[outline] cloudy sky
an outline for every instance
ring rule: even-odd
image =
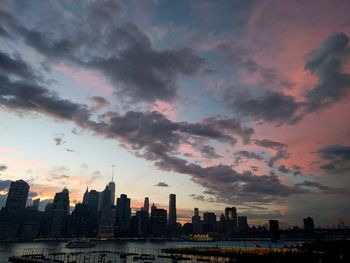
[[[31,184],[31,196],[49,199],[66,185],[70,189],[71,201],[79,202],[86,188],[101,190],[110,179],[114,164],[117,194],[126,193],[132,198],[134,207],[140,207],[145,195],[161,206],[167,206],[169,193],[176,193],[180,217],[190,216],[194,206],[203,211],[220,211],[227,206],[236,206],[240,214],[247,215],[250,223],[259,223],[273,217],[287,224],[300,224],[305,216],[313,216],[317,225],[335,225],[340,217],[350,225],[350,120],[349,90],[350,86],[350,4],[348,0],[282,1],[225,0],[219,1],[145,0],[137,1],[0,1],[0,10],[0,206],[4,201],[10,180],[24,179]]]

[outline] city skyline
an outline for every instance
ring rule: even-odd
[[[131,207],[140,208],[144,206],[144,198],[149,197],[149,208],[155,199],[159,208],[169,207],[169,194],[176,193],[176,213],[172,217],[183,221],[192,219],[194,206],[203,211],[222,211],[233,206],[256,225],[273,219],[300,226],[304,217],[316,218],[315,224],[323,226],[336,224],[339,217],[350,224],[350,124],[348,120],[350,109],[350,23],[348,12],[350,5],[348,0],[298,1],[240,1],[187,1],[183,0],[115,1],[3,1],[0,6],[0,207],[4,207],[10,182],[22,179],[30,184],[29,200],[40,198],[42,204],[49,202],[64,187],[69,188],[71,204],[82,202],[86,189],[110,192],[110,202],[125,193],[120,202],[127,203],[130,197]],[[114,182],[106,188],[114,176]]]

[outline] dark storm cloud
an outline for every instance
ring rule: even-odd
[[[270,167],[274,167],[275,162],[281,159],[288,159],[289,157],[289,155],[287,151],[288,147],[287,145],[282,143],[265,139],[263,140],[255,140],[255,144],[263,147],[272,149],[276,151],[276,153],[268,162],[268,166]]]
[[[34,28],[27,27],[9,13],[2,17],[10,29],[28,45],[32,47],[47,57],[59,61],[63,60],[73,64],[99,71],[111,80],[118,94],[124,95],[136,102],[140,101],[153,102],[157,100],[173,100],[177,95],[177,78],[183,76],[193,76],[205,61],[199,57],[189,48],[177,48],[162,50],[153,49],[150,39],[134,23],[123,23],[117,20],[121,10],[115,2],[105,1],[104,6],[94,3],[88,4],[79,16],[73,16],[62,21],[60,10],[55,9],[54,5],[46,7],[54,13],[48,21],[43,21]],[[54,30],[55,34],[49,34]],[[72,23],[76,26],[71,27]]]
[[[169,185],[168,184],[163,182],[160,182],[158,183],[154,186],[161,187],[169,187]]]
[[[344,66],[349,60],[350,51],[349,42],[349,37],[343,33],[335,33],[327,38],[321,43],[320,47],[307,56],[306,60],[305,68],[319,77],[319,83],[315,86],[306,94],[307,104],[307,111],[314,111],[320,108],[326,107],[331,105],[338,101],[343,100],[348,93],[350,86],[350,75],[344,72]]]
[[[317,151],[317,154],[323,159],[328,161],[328,162],[320,166],[320,168],[326,171],[331,172],[343,172],[347,171],[350,167],[350,146],[340,145],[335,144],[337,145],[329,145],[322,148]]]

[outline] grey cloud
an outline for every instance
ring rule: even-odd
[[[300,120],[301,116],[296,116],[299,105],[292,96],[286,95],[281,92],[265,91],[260,95],[253,95],[242,92],[236,89],[230,89],[224,92],[224,100],[226,104],[236,112],[243,116],[250,117],[256,120],[261,120],[269,122],[273,122],[279,124],[287,123],[291,124],[295,123]]]
[[[246,151],[239,151],[234,154],[234,155],[244,157],[250,159],[262,160],[263,158],[263,156],[254,152]]]
[[[274,167],[275,162],[281,159],[287,159],[289,158],[289,154],[287,151],[288,146],[285,144],[278,142],[265,139],[263,140],[255,140],[255,144],[263,147],[272,149],[276,150],[276,154],[268,161],[268,166],[270,167]]]
[[[350,74],[345,73],[343,69],[345,65],[349,60],[350,51],[349,42],[349,37],[343,33],[334,33],[322,42],[319,48],[314,51],[306,57],[306,61],[305,68],[319,77],[319,83],[315,86],[306,94],[307,104],[307,111],[314,111],[320,108],[328,107],[338,101],[343,100],[348,93],[350,86]]]
[[[31,68],[20,58],[19,57],[15,58],[13,58],[8,54],[1,51],[0,52],[0,74],[6,74],[13,75],[17,77],[28,79],[34,79],[35,77],[33,73]]]
[[[350,191],[343,188],[336,188],[324,185],[318,182],[306,180],[301,183],[296,184],[296,186],[300,186],[305,187],[318,189],[319,190],[323,192],[321,193],[337,194],[344,193],[349,194],[350,192]]]
[[[100,71],[111,80],[118,94],[126,96],[136,102],[153,102],[157,100],[173,100],[177,95],[177,78],[183,76],[193,76],[205,61],[196,55],[190,48],[178,48],[163,50],[154,49],[149,39],[135,24],[118,22],[118,5],[110,1],[106,1],[103,6],[94,3],[88,4],[80,15],[70,17],[62,21],[62,11],[53,6],[44,6],[51,12],[57,15],[52,15],[49,21],[43,21],[34,28],[28,28],[8,13],[4,19],[7,23],[9,28],[19,37],[23,38],[24,42],[49,58],[59,61],[63,60],[76,65]],[[56,34],[50,34],[54,29]],[[76,25],[71,28],[71,24]]]
[[[5,165],[0,165],[0,172],[2,172],[6,170],[7,170],[8,167]]]
[[[236,119],[208,118],[196,123],[180,122],[173,122],[158,112],[140,112],[130,111],[123,115],[116,112],[109,112],[101,116],[97,121],[90,118],[91,114],[87,106],[62,99],[36,83],[22,84],[22,82],[12,81],[5,77],[0,84],[0,105],[8,109],[39,112],[66,120],[73,121],[76,125],[89,130],[100,136],[112,139],[116,139],[135,154],[153,162],[155,166],[163,170],[176,172],[190,175],[194,181],[210,191],[218,202],[231,203],[239,201],[244,203],[255,202],[275,202],[281,198],[294,194],[304,193],[308,190],[282,184],[276,175],[257,176],[250,172],[238,172],[226,165],[219,165],[211,167],[204,167],[187,161],[179,157],[179,146],[183,143],[187,143],[190,138],[206,141],[214,140],[234,145],[237,140],[231,135],[236,134],[241,137],[244,142],[250,142],[250,137],[254,130],[242,127]],[[285,157],[286,145],[279,143],[265,140],[255,142],[265,147],[276,148],[280,153],[278,158]],[[57,171],[53,171],[53,179],[67,179],[67,176]]]
[[[90,97],[89,100],[97,105],[98,109],[99,108],[105,107],[110,105],[110,102],[104,98],[99,96],[92,96],[94,97]]]
[[[320,168],[326,171],[331,172],[347,172],[350,167],[350,146],[342,145],[334,144],[336,145],[329,145],[319,149],[317,153],[321,158],[328,161],[327,163],[321,165]]]
[[[65,143],[64,138],[64,134],[57,134],[55,138],[54,136],[54,141],[57,146],[61,145]]]
[[[161,187],[169,187],[169,185],[168,184],[163,182],[160,182],[158,183],[154,186]]]

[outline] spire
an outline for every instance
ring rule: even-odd
[[[112,165],[112,180],[110,181],[114,182],[114,171],[115,165]]]

